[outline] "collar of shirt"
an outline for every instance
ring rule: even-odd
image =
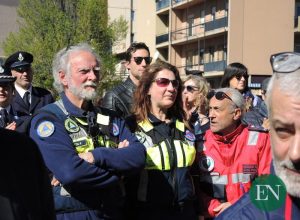
[[[23,99],[24,96],[26,91],[29,91],[30,95],[31,98],[32,90],[32,88],[31,84],[28,90],[26,90],[24,89],[15,83],[15,88],[17,92],[18,92],[22,99]]]

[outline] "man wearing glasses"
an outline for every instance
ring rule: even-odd
[[[300,68],[300,54],[289,52],[277,54],[271,56],[271,63],[274,73],[268,85],[268,93],[266,101],[268,108],[269,114],[270,130],[271,144],[273,160],[271,172],[278,176],[283,182],[286,188],[287,195],[283,198],[284,203],[277,209],[270,211],[263,211],[257,208],[250,198],[250,193],[245,194],[237,203],[220,215],[218,219],[269,219],[288,220],[300,218],[300,142],[300,123],[299,119],[300,111]]]
[[[132,43],[130,47],[126,50],[126,68],[128,69],[129,73],[127,80],[118,85],[110,91],[106,93],[100,106],[116,111],[118,115],[123,118],[130,116],[131,112],[133,93],[135,89],[139,84],[139,81],[147,66],[151,63],[152,59],[150,56],[150,52],[148,48],[145,43],[140,42],[138,43]]]
[[[201,151],[201,145],[198,154],[198,163],[200,170],[200,188],[203,192],[201,199],[203,200],[204,212],[205,217],[213,217],[217,216],[223,211],[240,198],[243,194],[249,190],[252,182],[256,176],[269,173],[271,159],[270,146],[270,142],[268,133],[251,130],[245,125],[240,122],[245,109],[245,101],[242,95],[238,90],[231,88],[223,88],[208,93],[209,106],[210,129],[205,132],[204,143]]]
[[[33,75],[33,71],[31,67],[31,63],[33,62],[33,55],[27,52],[23,51],[18,51],[7,58],[5,62],[5,67],[10,69],[12,76],[16,77],[15,86],[15,92],[12,104],[18,115],[23,118],[34,114],[37,110],[46,105],[53,102],[54,100],[51,94],[48,90],[41,88],[32,86]]]

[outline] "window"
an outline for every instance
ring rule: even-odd
[[[209,62],[214,62],[215,58],[215,48],[213,47],[209,47]]]
[[[200,49],[199,54],[199,64],[202,64],[200,65],[204,64],[204,49]]]
[[[188,36],[193,36],[193,32],[195,31],[193,31],[194,25],[194,15],[190,15],[188,18]]]
[[[193,51],[191,50],[189,51],[187,51],[186,68],[187,67],[191,68],[193,65]]]
[[[216,6],[212,6],[212,9],[211,14],[212,20],[215,20],[216,10]]]
[[[201,24],[205,23],[205,10],[201,10],[200,15],[200,24]]]
[[[225,5],[225,16],[228,16],[228,1],[226,0]]]

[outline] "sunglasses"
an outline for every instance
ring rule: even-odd
[[[249,76],[245,74],[238,74],[234,76],[239,82],[243,76],[245,80],[247,80]]]
[[[177,89],[179,85],[179,81],[175,79],[176,80],[172,80],[165,78],[158,78],[152,81],[155,82],[156,82],[157,86],[162,87],[167,87],[171,82],[172,84],[172,86]]]
[[[273,71],[273,72],[286,73],[290,73],[295,71],[300,68],[300,53],[290,52],[282,52],[284,53],[279,53],[271,55],[270,60]]]
[[[133,58],[136,63],[136,64],[140,65],[142,62],[144,58],[145,62],[147,65],[151,63],[152,59],[152,57],[133,57]]]
[[[233,101],[230,96],[229,96],[225,93],[221,91],[217,92],[216,92],[213,90],[211,91],[207,94],[207,98],[210,100],[211,98],[215,96],[216,99],[218,100],[222,100],[226,98],[232,101],[233,103]]]
[[[18,67],[12,68],[14,70],[21,73],[28,72],[29,71],[31,67],[29,66],[22,66]]]
[[[188,86],[183,86],[182,89],[183,92],[186,88],[187,91],[192,93],[192,92],[200,90],[199,89],[199,88],[195,86],[187,85]]]

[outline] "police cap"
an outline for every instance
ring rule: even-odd
[[[0,85],[7,84],[15,82],[16,78],[17,77],[12,76],[11,72],[8,67],[2,66],[0,64]]]
[[[16,67],[31,65],[31,64],[33,61],[33,55],[27,52],[21,51],[19,51],[9,56],[6,60],[4,65],[8,68],[12,69]]]

